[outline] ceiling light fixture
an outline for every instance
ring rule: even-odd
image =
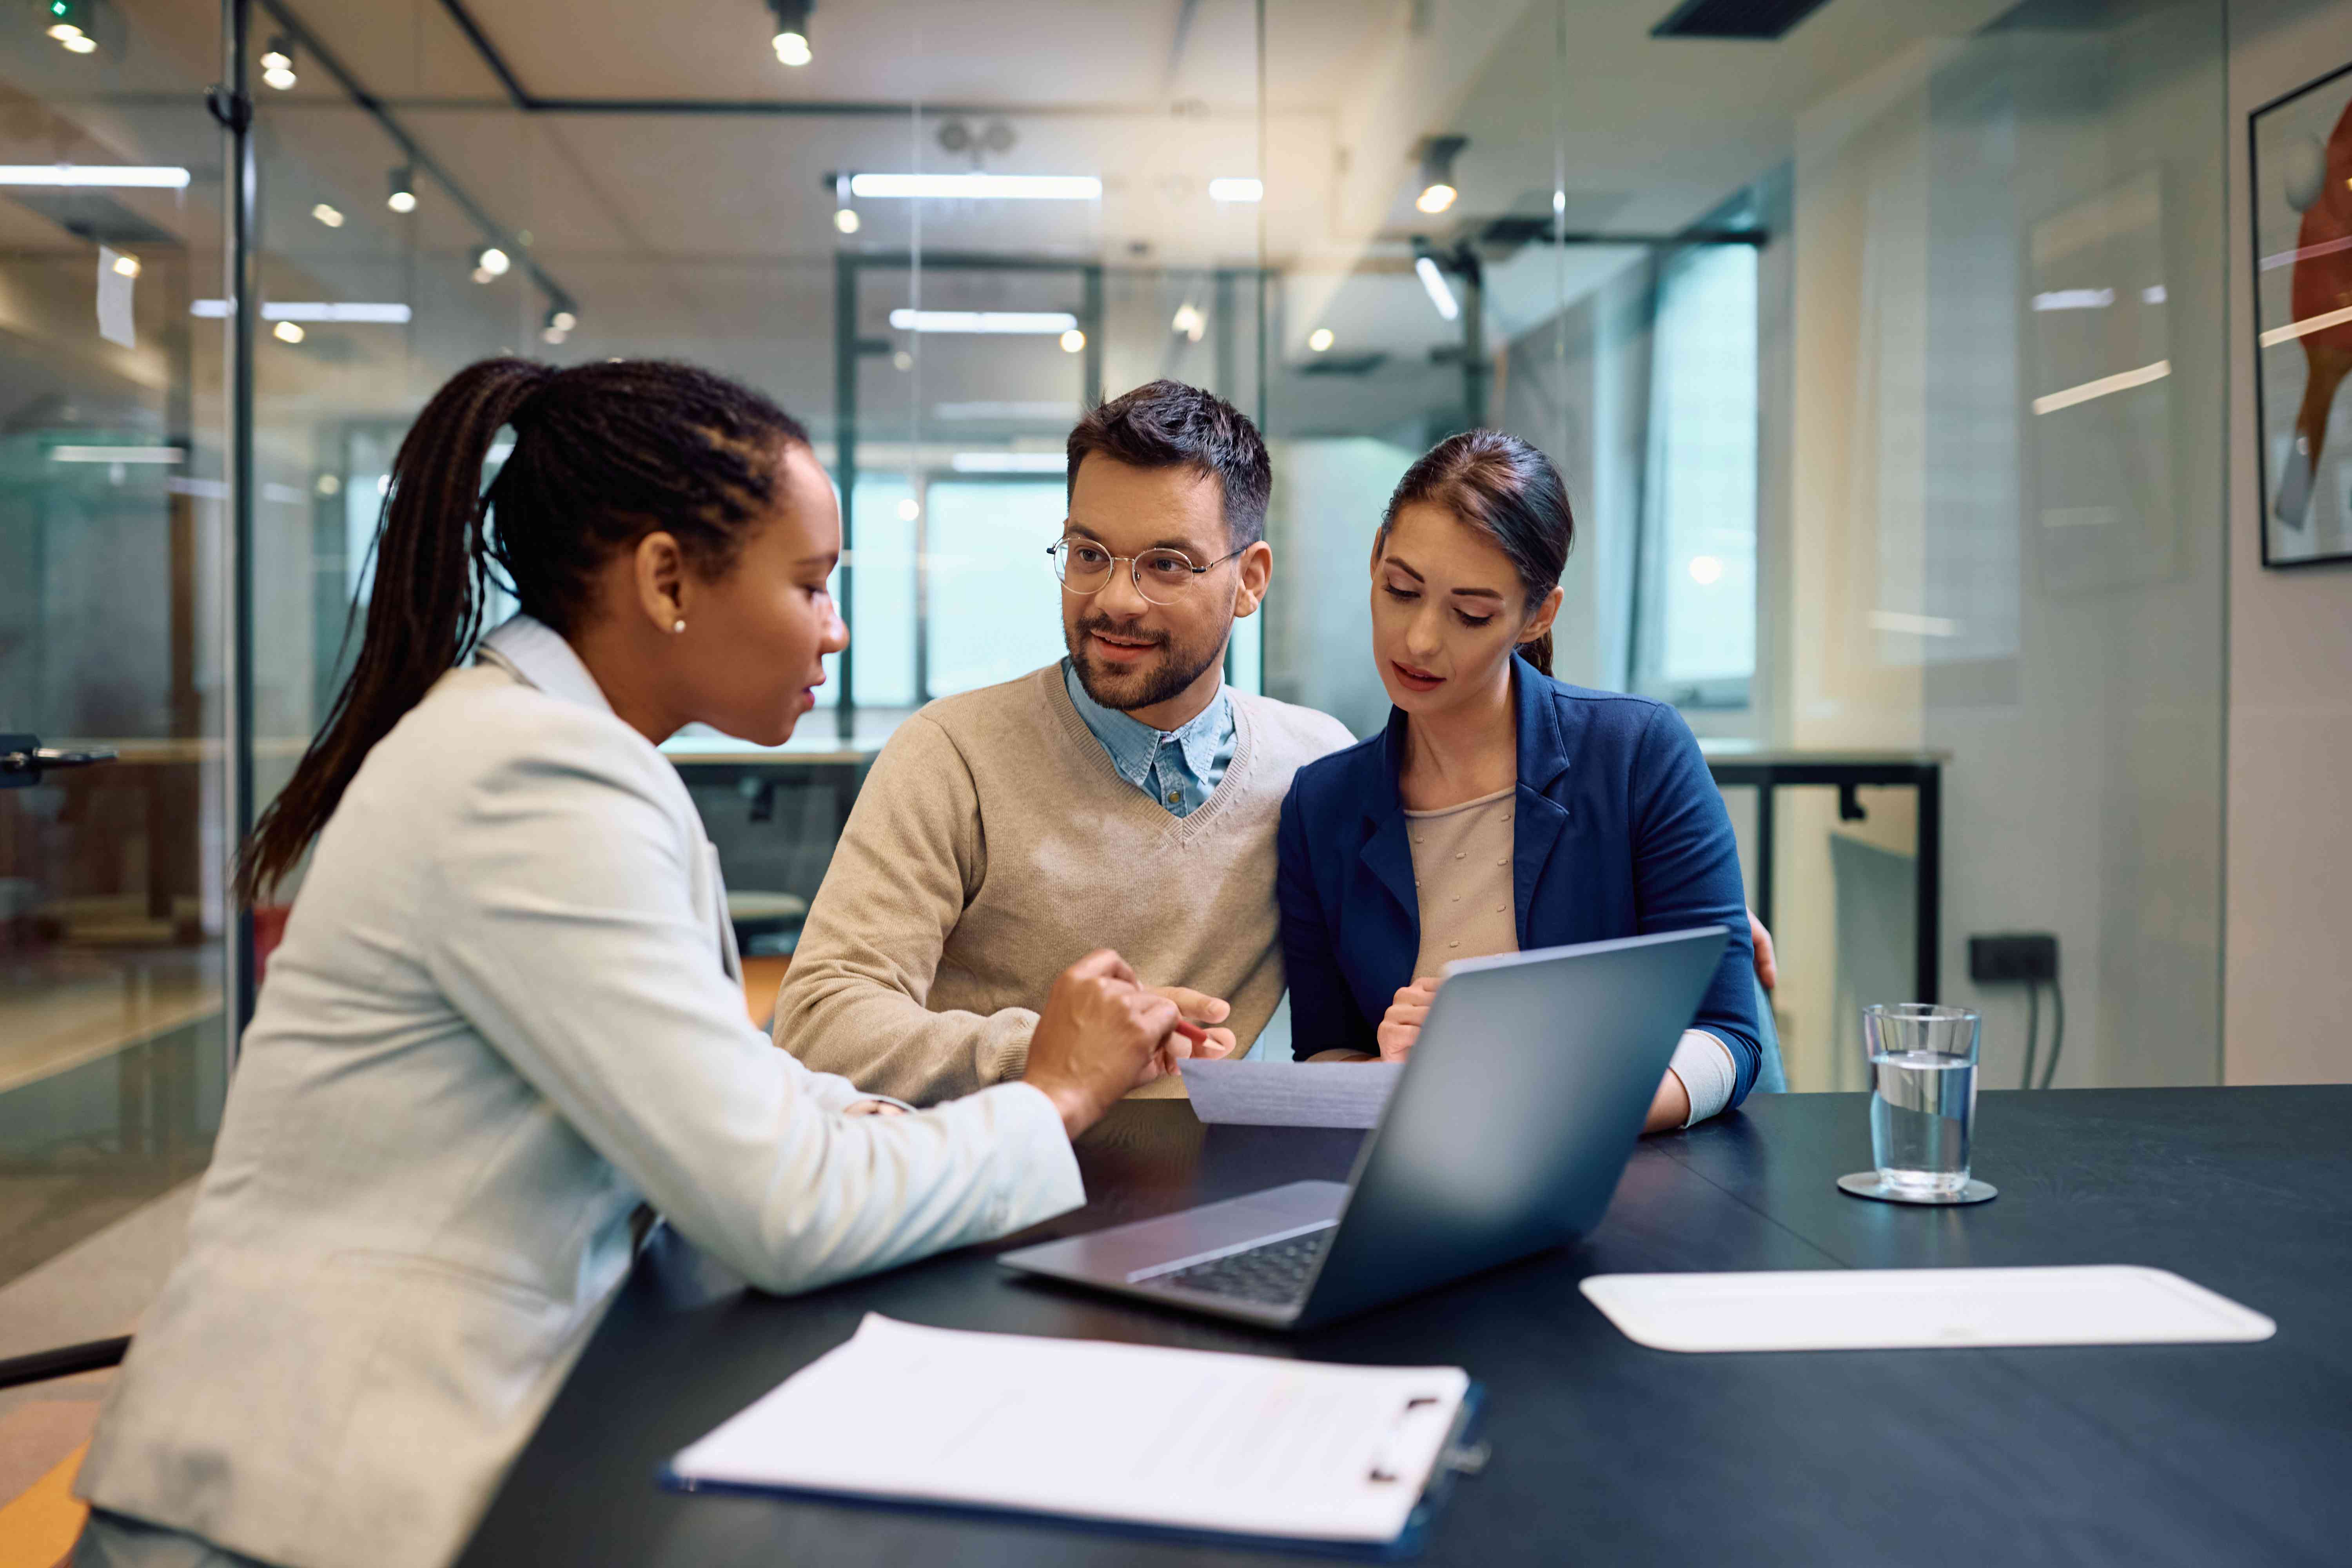
[[[1450,321],[1457,320],[1460,313],[1460,307],[1435,259],[1426,253],[1416,258],[1414,269],[1433,306],[1444,320]]]
[[[837,231],[845,236],[856,234],[862,226],[860,216],[854,207],[843,206],[836,209],[834,220]]]
[[[1100,178],[1090,176],[1015,175],[976,174],[859,174],[849,176],[850,194],[860,199],[979,199],[1098,200],[1103,191]]]
[[[1454,170],[1454,159],[1468,142],[1461,135],[1443,135],[1427,138],[1422,145],[1420,171],[1420,190],[1414,205],[1423,214],[1435,215],[1449,210],[1458,195]]]
[[[1008,334],[1048,335],[1064,334],[1076,330],[1076,318],[1069,312],[964,311],[898,309],[889,312],[889,325],[896,330],[925,333]]]
[[[77,31],[72,36],[60,37],[57,40],[69,52],[79,55],[85,55],[94,52],[98,47],[96,40]]]
[[[406,324],[412,320],[411,307],[404,302],[355,302],[266,301],[260,309],[263,321],[321,321],[345,323]],[[196,318],[225,319],[231,313],[229,301],[217,299],[200,299],[191,302],[190,314]]]
[[[772,37],[772,47],[779,62],[787,68],[799,68],[811,63],[813,56],[809,42],[809,16],[814,7],[812,0],[768,0],[778,29]]]
[[[952,471],[960,473],[996,474],[1062,474],[1067,471],[1067,457],[1061,452],[972,451],[954,453],[950,462]]]
[[[1328,352],[1333,345],[1336,337],[1329,328],[1317,328],[1307,336],[1307,344],[1310,351],[1318,354]]]
[[[314,205],[310,212],[315,220],[331,228],[340,228],[345,222],[344,215],[331,205],[323,202]]]
[[[1058,342],[1065,353],[1076,354],[1083,351],[1087,344],[1087,337],[1083,331],[1074,327],[1061,333]]]
[[[191,177],[184,167],[80,165],[58,163],[33,165],[0,165],[0,185],[88,188],[144,188],[185,189]]]
[[[506,252],[496,246],[484,247],[478,255],[475,276],[477,282],[486,282],[505,275],[509,269],[511,262]]]
[[[272,330],[273,335],[280,341],[291,344],[298,344],[304,341],[306,334],[303,327],[291,321],[280,320]]]
[[[413,166],[404,165],[393,169],[390,174],[387,205],[394,213],[404,215],[414,212],[418,205],[415,188]]]
[[[142,267],[137,258],[128,254],[118,254],[112,263],[112,271],[121,276],[134,279],[141,276]]]
[[[1205,315],[1199,306],[1188,300],[1178,308],[1171,321],[1171,331],[1193,342],[1201,342],[1205,333],[1206,322]]]
[[[288,36],[281,34],[270,38],[267,51],[259,58],[265,84],[277,90],[289,90],[296,83],[294,66],[294,44]]]
[[[1215,177],[1208,182],[1208,195],[1213,201],[1223,203],[1256,203],[1262,201],[1264,195],[1264,182],[1255,177]]]

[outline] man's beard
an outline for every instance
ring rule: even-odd
[[[1082,687],[1096,702],[1113,710],[1129,711],[1159,704],[1178,696],[1223,658],[1223,636],[1192,645],[1174,644],[1166,634],[1123,630],[1107,616],[1083,617],[1075,628],[1066,633],[1066,644]],[[1089,657],[1087,639],[1096,631],[1132,640],[1155,640],[1163,651],[1156,666],[1130,670],[1107,668]]]

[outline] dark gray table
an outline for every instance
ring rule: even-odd
[[[2352,1563],[2352,1087],[1985,1093],[1979,1173],[2002,1188],[1993,1204],[1958,1210],[1897,1209],[1842,1195],[1832,1178],[1869,1163],[1862,1095],[1759,1096],[1744,1112],[1640,1146],[1604,1222],[1589,1240],[1293,1341],[1014,1279],[979,1248],[795,1300],[758,1295],[669,1234],[652,1247],[488,1514],[465,1561],[471,1564],[1166,1563],[1242,1559],[1051,1526],[942,1520],[864,1507],[663,1493],[652,1479],[667,1457],[848,1335],[868,1310],[921,1323],[1374,1363],[1463,1364],[1487,1384],[1491,1466],[1457,1487],[1423,1559],[1430,1563],[2184,1564]],[[2257,1345],[1689,1356],[1633,1346],[1582,1300],[1576,1280],[1596,1271],[2095,1263],[2165,1266],[2276,1319],[2278,1335]],[[1069,1233],[1303,1177],[1345,1175],[1358,1134],[1199,1126],[1181,1102],[1129,1102],[1080,1144],[1090,1205],[1021,1239]]]

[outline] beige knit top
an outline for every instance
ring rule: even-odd
[[[1413,977],[1439,975],[1448,962],[1518,952],[1513,887],[1514,826],[1516,785],[1459,805],[1433,810],[1405,810],[1419,903],[1421,940]]]

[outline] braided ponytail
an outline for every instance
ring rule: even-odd
[[[522,609],[562,632],[574,631],[590,610],[593,580],[606,559],[652,531],[668,530],[701,574],[715,578],[730,567],[751,523],[775,500],[777,463],[787,446],[809,444],[805,429],[762,395],[704,371],[663,362],[605,362],[560,371],[517,358],[485,360],[458,373],[427,403],[399,447],[374,546],[373,584],[356,663],[288,784],[259,818],[237,861],[236,895],[250,904],[286,876],[325,825],[368,752],[478,641],[495,568],[513,587]],[[511,425],[516,445],[487,491],[480,480],[495,435]]]

